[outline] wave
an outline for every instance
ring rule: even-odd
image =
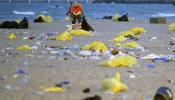
[[[175,13],[156,13],[158,14],[154,14],[151,16],[160,17],[174,17],[175,15]]]
[[[29,11],[23,12],[14,10],[13,12],[14,14],[25,15],[35,15],[35,12]]]

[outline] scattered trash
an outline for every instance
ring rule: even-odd
[[[105,91],[109,91],[115,93],[124,92],[122,91],[127,91],[128,89],[126,85],[121,82],[121,80],[120,73],[117,72],[115,76],[116,77],[110,78],[103,80],[101,85],[102,87]]]
[[[169,24],[168,29],[169,27],[169,31],[175,31],[175,23],[171,23],[173,24]]]
[[[154,68],[156,66],[153,64],[148,64],[147,67],[150,68]]]
[[[67,81],[64,81],[60,82],[60,83],[55,85],[55,86],[62,87],[65,85],[67,85],[71,82]]]
[[[89,93],[90,92],[90,88],[86,88],[81,92],[85,93]]]
[[[119,57],[107,60],[108,61],[102,61],[100,64],[100,65],[108,67],[132,67],[135,63],[136,65],[137,61],[136,58],[129,56],[119,56]]]
[[[7,38],[13,40],[11,39],[16,39],[18,37],[13,33],[11,33],[7,35]]]
[[[105,52],[103,51],[108,51],[108,47],[103,43],[98,41],[93,41],[95,42],[90,43],[92,44],[86,45],[81,49],[83,50],[87,50],[98,51],[96,50],[100,51]]]
[[[25,70],[19,69],[21,70],[17,70],[16,73],[16,74],[20,75],[19,74],[25,75],[30,73]]]
[[[66,31],[64,32],[58,36],[57,35],[56,40],[61,41],[68,41],[72,40],[73,36],[68,32]]]
[[[64,89],[60,87],[56,86],[52,86],[54,87],[50,87],[44,88],[46,87],[41,87],[42,90],[43,88],[43,92],[60,92],[64,91]]]
[[[84,36],[92,34],[91,33],[82,29],[78,29],[76,30],[72,30],[70,33],[71,35],[76,36]]]
[[[134,79],[136,76],[133,74],[132,74],[128,77]]]
[[[133,41],[134,42],[128,42],[125,44],[123,45],[126,47],[131,47],[136,48],[140,46],[138,43]]]
[[[161,87],[159,88],[158,88],[156,93],[154,97],[154,100],[173,100],[173,94],[171,90],[172,89],[170,89],[167,87]]]
[[[131,30],[134,34],[135,35],[139,35],[145,33],[147,31],[143,28],[137,27],[133,28]]]
[[[32,49],[30,46],[26,45],[22,45],[16,48],[16,49],[20,51],[31,51]]]
[[[102,97],[97,95],[95,95],[93,96],[87,97],[81,100],[102,100]]]
[[[158,38],[154,36],[155,37],[151,37],[147,38],[150,40],[148,41],[156,40]]]
[[[114,39],[113,40],[117,42],[121,42],[126,40],[128,39],[123,36],[118,36]]]

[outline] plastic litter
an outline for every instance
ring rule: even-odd
[[[125,44],[123,45],[126,47],[131,47],[136,48],[140,46],[137,42],[133,41],[132,42],[128,42]]]
[[[149,37],[149,41],[156,40],[158,38],[154,36],[155,37]]]
[[[100,62],[100,65],[108,67],[131,67],[135,64],[137,63],[137,59],[133,57],[125,55],[126,56],[120,56],[116,58],[108,59],[110,60]]]
[[[114,40],[114,41],[119,42],[121,42],[126,40],[128,39],[123,36],[117,36]]]
[[[154,68],[156,66],[153,64],[148,64],[147,67],[150,68]]]
[[[42,87],[43,88],[43,92],[60,92],[64,91],[64,89],[60,87],[56,86],[52,86],[54,87],[46,87],[48,88]]]
[[[140,58],[140,59],[144,59],[147,60],[145,59],[149,60],[150,58],[150,60],[158,58],[160,58],[160,56],[155,54],[150,54],[145,56]]]
[[[17,70],[16,73],[16,74],[20,75],[18,74],[26,75],[30,73],[24,70],[20,69],[21,70]]]
[[[130,30],[132,31],[134,35],[139,35],[145,33],[147,31],[143,28],[137,27],[133,28]]]
[[[120,92],[127,91],[128,90],[127,86],[123,83],[121,81],[120,73],[117,72],[115,75],[116,76],[112,78],[108,78],[102,81],[101,85],[104,90],[107,91],[114,93],[119,93]]]
[[[87,31],[80,29],[76,29],[78,30],[72,30],[70,33],[71,35],[76,36],[82,36],[91,35],[91,33]]]
[[[32,49],[30,46],[26,45],[22,45],[18,47],[17,46],[16,50],[23,51],[31,51]]]
[[[68,41],[72,40],[73,36],[68,32],[66,31],[64,32],[58,36],[57,35],[56,40],[61,41]]]
[[[173,100],[173,94],[170,88],[163,86],[165,87],[162,87],[158,88],[154,97],[154,100]]]
[[[7,35],[7,38],[13,40],[11,39],[16,39],[18,37],[13,33],[11,33]]]
[[[92,54],[92,52],[90,51],[80,51],[78,54],[82,56],[91,56]]]
[[[127,35],[131,36],[134,36],[134,33],[131,31],[125,31],[121,32],[117,35],[120,36],[129,36]]]
[[[108,47],[103,43],[98,41],[95,41],[90,44],[86,45],[81,49],[84,50],[89,50],[96,51],[100,51],[105,52],[103,51],[108,51]]]
[[[175,23],[171,23],[173,24],[169,24],[168,29],[169,27],[169,31],[175,31]]]

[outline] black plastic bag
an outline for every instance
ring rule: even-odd
[[[88,31],[94,31],[94,30],[87,22],[85,18],[86,17],[83,17],[82,22],[82,29]]]

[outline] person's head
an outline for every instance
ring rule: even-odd
[[[74,1],[73,4],[73,6],[78,6],[80,4],[76,1]]]

